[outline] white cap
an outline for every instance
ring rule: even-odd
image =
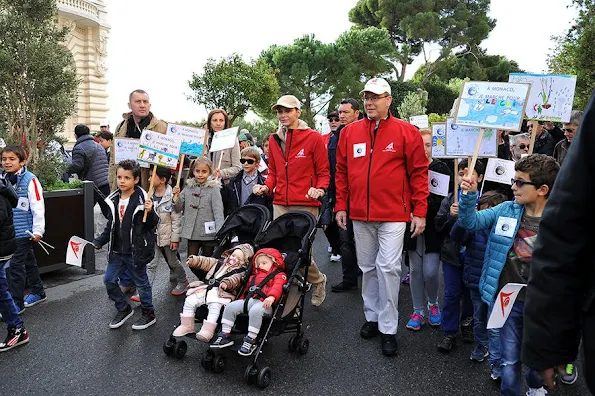
[[[105,119],[104,119],[100,121],[99,126],[102,127],[109,126],[110,124],[109,125],[109,120]]]
[[[300,102],[295,96],[291,95],[285,95],[281,97],[280,97],[276,104],[272,106],[272,110],[276,110],[278,106],[284,107],[290,109],[295,108],[299,109],[301,108],[301,104]]]
[[[385,79],[381,78],[371,78],[365,85],[364,90],[360,91],[360,95],[365,92],[371,92],[375,94],[380,95],[384,93],[391,95],[391,88],[389,84]]]

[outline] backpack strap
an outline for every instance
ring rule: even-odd
[[[262,291],[262,287],[263,287],[278,274],[283,272],[279,267],[272,272],[267,275],[258,285],[255,285],[255,277],[253,278],[245,297],[243,311],[246,315],[248,312],[248,300],[256,298],[261,298],[266,299],[268,296]]]

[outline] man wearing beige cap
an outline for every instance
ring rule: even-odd
[[[265,194],[273,194],[273,217],[276,218],[292,210],[301,210],[311,212],[317,219],[321,203],[318,199],[326,193],[330,179],[328,160],[323,138],[318,132],[309,128],[305,122],[299,119],[301,113],[299,100],[294,95],[285,95],[280,98],[272,108],[276,112],[280,125],[278,131],[269,138],[269,151],[268,176],[264,185],[254,185],[253,192],[258,195]],[[312,305],[317,306],[322,304],[326,296],[326,276],[319,271],[313,260],[308,271],[308,282],[314,285],[314,290],[312,296]]]
[[[347,210],[353,223],[358,264],[363,273],[362,280],[362,294],[366,321],[359,334],[366,339],[372,338],[380,333],[382,354],[393,357],[397,352],[398,302],[401,268],[401,259],[407,223],[411,222],[411,230],[413,238],[424,232],[428,195],[428,163],[421,134],[415,127],[392,116],[389,110],[392,99],[390,86],[382,77],[369,80],[361,92],[366,112],[368,117],[347,125],[341,133],[337,149],[337,161],[335,178],[336,188],[336,204],[335,208],[337,224],[346,230]]]

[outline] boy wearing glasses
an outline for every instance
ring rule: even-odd
[[[499,292],[506,284],[513,283],[527,284],[528,277],[530,272],[532,252],[542,214],[559,169],[558,163],[551,157],[541,154],[535,154],[520,159],[515,165],[515,177],[511,181],[515,200],[506,202],[489,209],[475,211],[477,192],[477,183],[473,178],[466,176],[461,184],[463,192],[459,205],[459,223],[462,228],[473,230],[491,229],[486,248],[485,259],[479,286],[482,300],[489,305],[494,304]],[[500,330],[502,395],[521,395],[521,352],[525,287],[518,294],[506,322]],[[529,388],[528,396],[545,394],[541,377],[535,370],[530,369],[527,374],[527,383]]]
[[[265,178],[258,169],[260,165],[261,157],[257,149],[251,146],[244,148],[241,152],[240,162],[242,166],[242,170],[231,181],[227,189],[227,211],[226,216],[230,214],[238,208],[248,204],[258,204],[266,206],[272,213],[272,197],[268,195],[257,195],[253,193],[254,186],[259,184],[263,185],[265,182]]]

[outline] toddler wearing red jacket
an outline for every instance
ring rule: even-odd
[[[222,329],[213,342],[210,348],[225,348],[234,344],[230,337],[231,330],[235,322],[236,316],[247,310],[249,318],[248,333],[244,338],[243,343],[238,353],[244,356],[250,356],[256,348],[256,341],[264,315],[272,315],[272,305],[280,299],[283,291],[283,287],[287,282],[287,277],[284,272],[284,264],[283,257],[277,249],[265,248],[258,250],[254,256],[252,273],[241,298],[225,306],[221,322]]]

